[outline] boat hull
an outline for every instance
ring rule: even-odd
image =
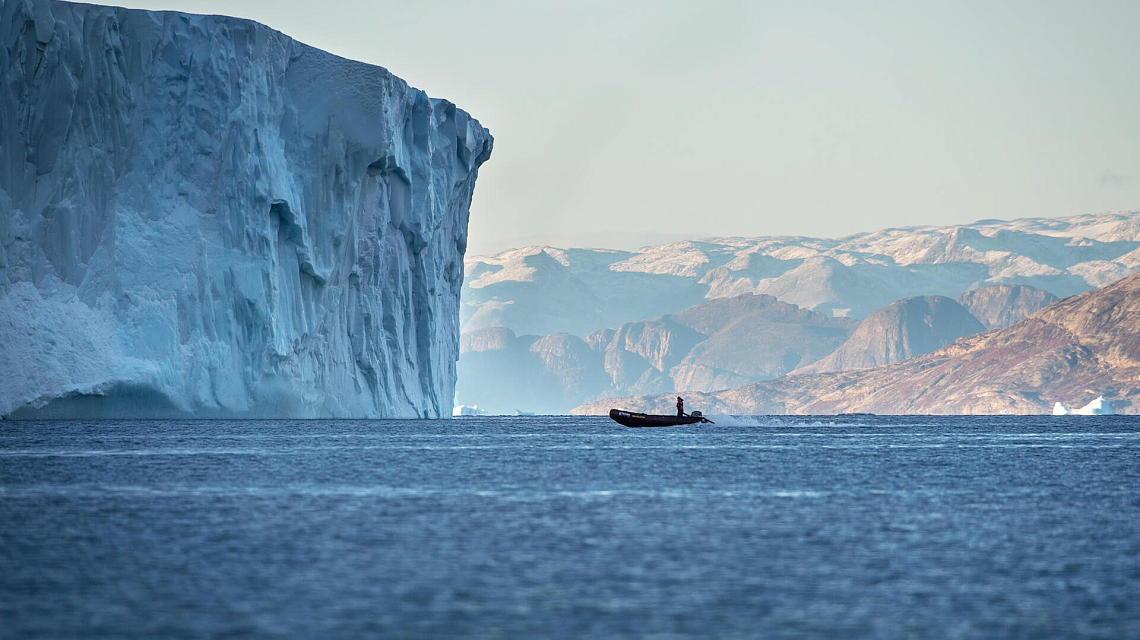
[[[612,409],[609,414],[610,418],[622,425],[633,428],[678,426],[711,422],[703,417],[695,416],[680,416],[656,415],[637,413],[616,409]]]

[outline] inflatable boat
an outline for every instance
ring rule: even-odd
[[[655,415],[636,413],[618,409],[612,409],[609,413],[609,417],[615,421],[627,427],[664,427],[704,423],[715,424],[703,416],[699,411],[695,411],[690,414],[681,416],[671,415]]]

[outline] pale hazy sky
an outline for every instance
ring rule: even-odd
[[[914,2],[536,2],[518,1],[420,2],[372,0],[131,0],[125,6],[235,15],[255,19],[320,49],[382,66],[433,96],[447,98],[480,120],[497,138],[492,158],[481,170],[472,209],[469,251],[479,253],[525,244],[633,247],[679,237],[787,234],[835,236],[892,226],[967,223],[978,219],[1068,215],[1140,208],[1140,1]]]

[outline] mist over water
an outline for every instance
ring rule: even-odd
[[[604,418],[554,417],[476,418],[442,421],[242,421],[6,422],[0,433],[0,627],[13,635],[359,635],[618,636],[677,635],[740,637],[813,633],[852,636],[1136,636],[1140,630],[1140,421],[1131,417],[712,417],[716,425],[667,429],[626,429]]]

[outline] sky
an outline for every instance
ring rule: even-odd
[[[1140,209],[1140,1],[945,2],[576,1],[237,0],[132,0],[114,5],[249,17],[334,54],[383,66],[433,97],[447,98],[477,118],[496,137],[493,155],[480,171],[471,211],[469,254],[484,254],[526,244],[631,248],[678,239],[712,236],[800,235],[832,237],[896,226],[965,224],[979,219],[1069,215]]]

